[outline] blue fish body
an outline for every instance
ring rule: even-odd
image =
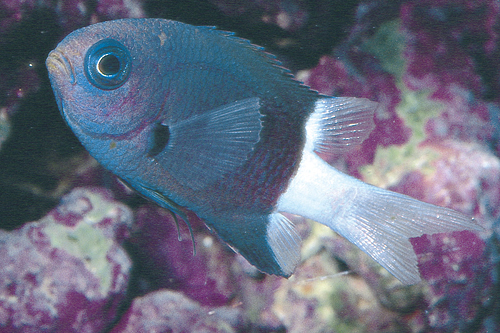
[[[225,241],[259,269],[267,273],[285,276],[291,275],[300,258],[300,240],[292,224],[280,213],[287,212],[311,218],[334,229],[370,255],[404,283],[411,284],[419,281],[416,257],[407,238],[427,233],[479,228],[470,219],[455,211],[420,202],[406,196],[373,187],[341,173],[324,162],[316,153],[324,151],[340,152],[363,141],[373,128],[373,114],[377,103],[362,99],[321,96],[300,83],[270,55],[247,41],[209,27],[196,27],[178,22],[159,19],[127,19],[100,23],[76,31],[67,36],[48,57],[47,66],[58,105],[66,121],[93,157],[145,196],[182,216],[185,208],[194,211]]]

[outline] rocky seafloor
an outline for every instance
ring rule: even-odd
[[[452,332],[495,332],[500,330],[500,6],[496,0],[344,1],[321,0],[181,1],[108,0],[96,1],[31,1],[3,0],[0,4],[0,259],[0,332]],[[302,260],[293,277],[286,279],[262,274],[233,252],[192,215],[196,256],[187,227],[181,221],[179,234],[172,214],[142,199],[89,157],[60,117],[43,64],[48,53],[68,32],[95,22],[127,17],[162,17],[199,25],[215,25],[266,47],[309,86],[327,95],[366,97],[381,103],[375,118],[376,127],[365,143],[341,156],[323,156],[337,168],[370,183],[460,211],[475,218],[485,229],[482,233],[458,232],[423,236],[412,240],[423,281],[418,285],[404,286],[346,240],[319,224],[294,218],[302,239]]]

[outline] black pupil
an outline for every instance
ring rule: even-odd
[[[101,74],[106,75],[114,75],[120,72],[120,66],[121,65],[119,60],[115,55],[111,54],[106,54],[99,60],[98,65],[98,69]]]

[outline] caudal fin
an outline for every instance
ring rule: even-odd
[[[408,239],[426,234],[463,230],[481,230],[481,227],[474,223],[472,219],[459,212],[419,201],[410,197],[369,185],[336,170],[311,151],[304,151],[300,165],[286,192],[282,194],[278,201],[277,210],[299,215],[306,217],[326,225],[340,234],[363,250],[404,284],[413,284],[420,281],[416,256]]]
[[[417,266],[417,258],[409,239],[410,238],[428,234],[464,230],[482,230],[471,218],[454,210],[425,203],[404,195],[361,183],[349,203],[338,209],[337,214],[329,220],[319,221],[335,230],[368,254],[404,284],[415,284],[421,280]]]
[[[316,106],[306,125],[306,142],[299,168],[289,184],[287,190],[279,197],[276,210],[304,216],[328,226],[362,249],[404,284],[413,284],[420,281],[416,255],[408,239],[426,234],[464,230],[481,230],[481,227],[474,223],[472,219],[456,211],[422,202],[407,196],[375,187],[362,182],[338,171],[319,157],[315,152],[341,151],[360,143],[368,136],[373,127],[373,116],[378,104],[365,99],[349,98],[330,98],[326,97],[317,101]]]

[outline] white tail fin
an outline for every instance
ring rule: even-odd
[[[311,151],[304,151],[302,159],[297,173],[290,183],[286,192],[282,194],[278,202],[277,210],[307,217],[330,227],[363,250],[404,284],[413,284],[420,281],[417,265],[417,258],[410,243],[409,238],[433,233],[463,230],[482,230],[470,218],[456,211],[422,202],[407,196],[369,185],[336,170]]]
[[[422,202],[407,196],[382,189],[369,185],[338,171],[318,157],[313,151],[324,152],[358,144],[366,138],[373,127],[373,116],[378,104],[365,99],[347,98],[326,98],[318,100],[314,111],[306,125],[306,144],[297,173],[292,179],[287,189],[278,200],[277,210],[303,216],[324,224],[342,235],[369,255],[403,283],[411,285],[420,281],[416,256],[408,239],[426,234],[463,230],[481,230],[481,227],[475,224],[472,219],[456,211]]]

